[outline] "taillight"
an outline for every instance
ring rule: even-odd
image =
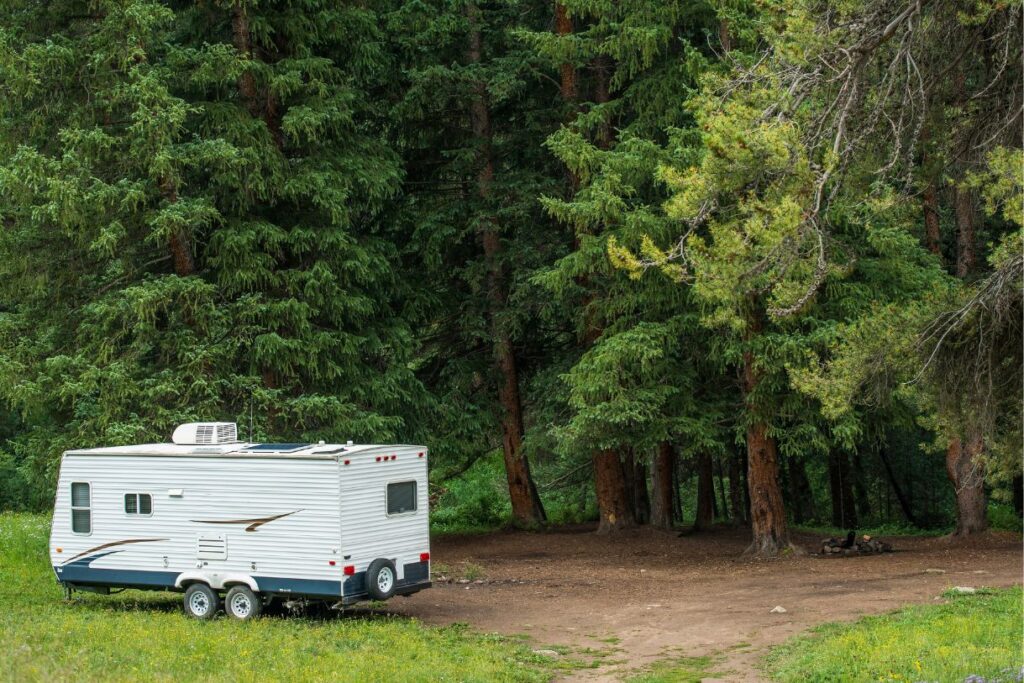
[[[430,554],[429,552],[425,552],[420,554],[420,561],[423,562],[428,562],[430,559]]]
[[[355,571],[355,569],[354,565],[348,565],[343,568],[343,572],[344,574],[349,576],[354,575]]]

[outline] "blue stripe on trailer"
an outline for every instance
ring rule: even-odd
[[[293,595],[298,595],[332,597],[341,597],[341,582],[337,580],[323,580],[297,579],[277,577],[252,576],[256,582],[260,592],[283,593],[289,593]]]
[[[66,583],[118,587],[131,587],[175,589],[175,585],[179,572],[98,568],[89,566],[90,562],[117,551],[92,556],[64,565],[53,566],[55,573],[59,581]],[[298,596],[339,597],[341,593],[341,582],[336,580],[317,580],[262,576],[252,576],[261,592],[280,592]]]
[[[67,583],[77,583],[89,585],[98,585],[152,588],[156,587],[173,588],[178,572],[92,568],[84,564],[73,563],[68,565],[54,567],[58,580]]]

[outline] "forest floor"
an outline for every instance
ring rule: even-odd
[[[741,557],[750,531],[721,528],[710,533],[685,536],[649,529],[626,532],[614,537],[598,536],[584,526],[540,533],[512,532],[435,539],[432,549],[435,576],[448,575],[453,583],[436,582],[433,589],[388,604],[387,611],[416,617],[428,624],[465,623],[482,631],[528,636],[535,647],[562,646],[569,653],[605,653],[594,668],[572,670],[564,680],[619,680],[668,657],[708,657],[718,681],[759,681],[761,661],[769,648],[815,625],[889,611],[911,603],[933,603],[951,586],[1004,587],[1022,583],[1021,536],[1011,532],[990,532],[981,538],[953,544],[946,538],[888,537],[896,552],[860,557],[824,557],[802,554],[764,562]],[[809,551],[817,549],[822,537],[798,533],[794,539]],[[769,612],[780,605],[785,613]]]

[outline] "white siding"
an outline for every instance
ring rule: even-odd
[[[344,465],[344,455],[340,464],[341,474],[341,534],[343,554],[351,557],[343,563],[355,565],[356,571],[364,571],[375,558],[387,558],[395,562],[399,580],[404,579],[404,564],[419,562],[421,553],[429,552],[429,521],[427,471],[427,453],[422,447],[406,447],[402,446],[359,452],[348,459],[350,464]],[[417,488],[417,508],[415,512],[388,516],[386,504],[387,483],[416,480]],[[388,459],[378,462],[377,457]]]
[[[137,456],[133,455],[67,455],[63,460],[57,492],[50,549],[51,562],[57,567],[87,549],[128,539],[169,539],[110,547],[119,551],[92,561],[90,568],[173,572],[211,571],[259,576],[341,581],[341,571],[337,460],[317,459]],[[73,480],[92,483],[92,532],[88,536],[72,534],[70,516],[70,484]],[[200,536],[225,536],[226,559],[197,559],[197,541]],[[125,493],[151,493],[154,514],[147,516],[125,514],[123,498]],[[215,521],[256,519],[287,515],[246,532],[247,523],[211,524],[196,520]],[[169,496],[170,489],[182,489],[182,497]]]

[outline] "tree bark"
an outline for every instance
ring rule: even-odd
[[[957,256],[956,273],[958,277],[965,278],[972,274],[976,265],[974,199],[971,190],[958,187],[954,188],[954,204],[957,226]]]
[[[714,487],[711,454],[703,452],[696,457],[697,481],[697,499],[694,526],[695,531],[710,529],[714,520]]]
[[[184,277],[194,275],[196,268],[191,243],[188,235],[184,231],[176,230],[169,236],[169,247],[175,272],[179,276]],[[176,186],[169,178],[163,178],[159,184],[160,190],[162,195],[168,203],[175,204],[179,200]]]
[[[604,104],[610,101],[610,92],[609,85],[613,66],[610,58],[605,55],[599,55],[592,60],[592,66],[595,76],[594,102],[599,105]],[[612,140],[612,132],[611,123],[607,115],[603,115],[598,125],[596,145],[604,151],[610,148]]]
[[[828,465],[832,512],[831,520],[832,526],[852,530],[857,527],[857,517],[852,484],[852,475],[849,465],[849,457],[845,452],[834,448],[828,455]]]
[[[653,495],[651,503],[651,525],[658,528],[667,529],[673,528],[675,491],[674,486],[674,475],[676,454],[670,442],[664,441],[659,444],[654,459],[652,470],[652,487]]]
[[[575,66],[570,62],[564,62],[559,66],[560,78],[560,95],[563,100],[568,103],[574,102],[577,97],[577,74]],[[573,23],[564,4],[558,2],[555,6],[555,22],[556,34],[561,37],[573,34]]]
[[[946,463],[947,475],[954,488],[956,504],[956,527],[952,537],[964,537],[987,530],[987,503],[984,488],[985,467],[982,457],[985,442],[980,434],[974,434],[965,441],[958,437],[951,439],[947,451]]]
[[[729,22],[727,19],[720,19],[719,21],[718,30],[720,43],[724,52],[727,53],[731,51],[732,47],[732,39]]]
[[[517,524],[529,526],[540,524],[546,519],[535,484],[531,476],[529,463],[522,450],[522,439],[524,431],[517,365],[511,337],[501,320],[501,314],[506,304],[507,295],[501,255],[502,246],[495,220],[492,216],[483,221],[480,237],[487,269],[490,326],[493,342],[493,353],[499,381],[498,394],[504,461],[513,517]],[[489,106],[485,82],[475,82],[473,86],[473,96],[470,106],[471,125],[478,149],[477,194],[485,207],[489,200],[495,172],[491,144],[492,135]],[[470,63],[477,64],[482,60],[482,37],[478,8],[471,3],[466,10],[471,26],[467,58]]]
[[[633,526],[634,522],[627,497],[622,466],[618,453],[611,448],[595,452],[593,459],[595,474],[595,487],[600,517],[597,533],[604,534],[615,532]]]
[[[748,489],[750,498],[750,515],[753,539],[746,553],[766,557],[776,556],[782,551],[791,547],[782,495],[779,483],[779,468],[776,440],[768,434],[768,425],[758,414],[753,398],[761,380],[752,350],[748,348],[743,352],[743,390],[747,413],[752,416],[747,428]],[[761,323],[756,317],[748,321],[747,343],[761,331]]]

